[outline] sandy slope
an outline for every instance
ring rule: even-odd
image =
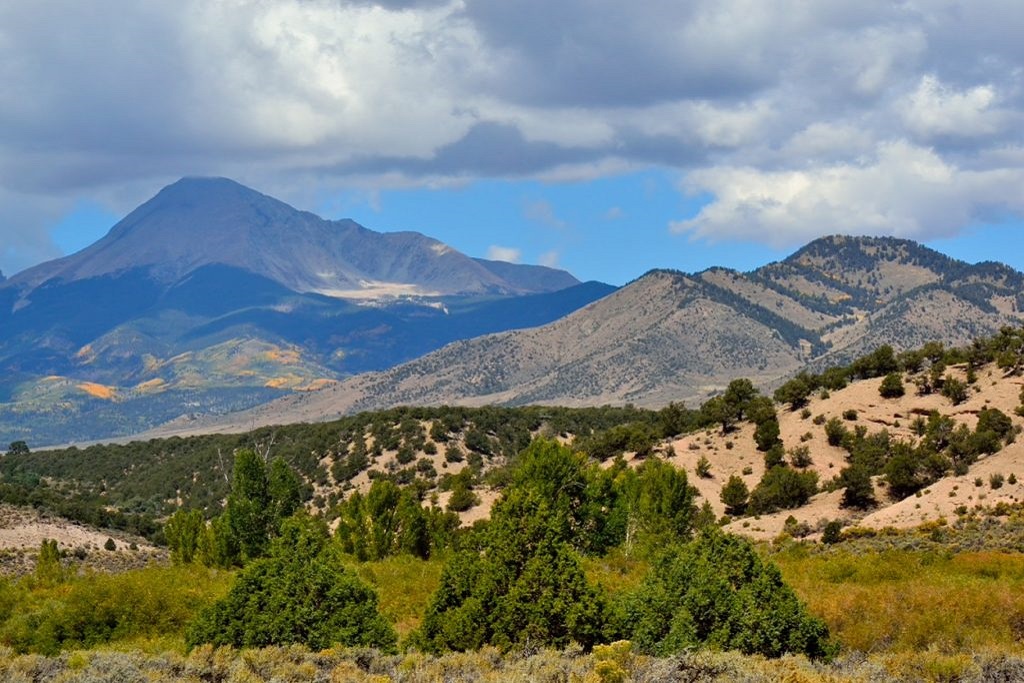
[[[981,408],[998,408],[1011,417],[1015,425],[1024,426],[1024,420],[1014,414],[1024,379],[1003,377],[996,367],[982,369],[967,401],[956,407],[939,394],[919,396],[910,380],[906,382],[907,393],[900,399],[883,399],[878,392],[881,379],[859,381],[826,397],[812,397],[806,413],[778,406],[781,437],[787,449],[806,444],[813,463],[807,468],[816,472],[822,485],[838,476],[846,464],[846,450],[828,445],[823,422],[852,409],[857,412],[857,420],[843,420],[850,431],[860,424],[871,434],[886,429],[895,439],[917,441],[910,427],[915,418],[936,410],[974,429]],[[768,515],[737,519],[726,527],[731,531],[756,538],[771,539],[781,533],[789,516],[815,529],[834,519],[871,528],[912,527],[941,517],[953,521],[960,506],[974,507],[1024,501],[1024,438],[996,454],[979,460],[965,476],[945,478],[921,492],[920,496],[897,502],[889,499],[883,479],[875,478],[877,507],[866,512],[841,508],[842,491],[819,493],[805,506]],[[732,475],[740,476],[752,491],[764,474],[764,454],[756,449],[753,424],[743,423],[725,435],[717,428],[703,430],[663,443],[659,447],[676,466],[683,468],[699,493],[698,504],[708,501],[719,517],[726,512],[720,497],[721,488]],[[487,516],[498,492],[480,489],[481,504],[460,515],[464,526]],[[427,456],[439,474],[460,471],[465,463],[445,463],[443,444],[437,455]],[[385,470],[394,458],[393,452],[383,454],[372,467]],[[365,471],[353,480],[355,487],[365,491],[371,482]],[[711,476],[699,477],[696,466],[702,457],[708,460]],[[1003,486],[993,491],[988,481],[992,474],[1004,475]],[[450,494],[440,492],[437,502],[444,507]],[[1004,481],[1012,473],[1018,477],[1016,485]],[[951,373],[963,377],[962,369],[951,369]],[[628,462],[639,464],[632,454],[627,454]]]
[[[880,506],[865,513],[840,508],[841,492],[819,494],[802,508],[735,522],[728,526],[730,530],[757,537],[770,538],[781,532],[786,518],[790,516],[814,526],[822,520],[843,519],[874,528],[892,527],[907,528],[938,518],[955,519],[957,507],[991,506],[1001,501],[1016,502],[1024,499],[1024,443],[1018,441],[994,455],[981,458],[965,476],[944,478],[922,492],[921,496],[895,502],[888,497],[882,481],[876,481],[876,496]],[[916,441],[910,427],[913,418],[936,410],[973,429],[976,425],[978,412],[985,407],[998,408],[1011,417],[1015,425],[1024,427],[1024,420],[1014,414],[1024,379],[1003,377],[996,367],[988,367],[981,371],[967,401],[956,407],[939,394],[917,396],[914,385],[908,382],[905,396],[898,399],[883,399],[878,392],[881,379],[860,381],[823,399],[815,397],[808,407],[812,416],[841,417],[845,410],[854,409],[858,414],[857,420],[845,423],[849,429],[863,424],[871,434],[886,428],[895,438]],[[782,439],[788,449],[801,443],[800,436],[810,433],[812,438],[804,443],[809,446],[814,468],[823,483],[836,476],[845,465],[845,450],[827,445],[823,425],[815,425],[812,418],[801,418],[801,411],[791,412],[780,406],[779,416]],[[748,462],[753,451],[752,429],[749,425],[728,437],[713,433],[704,451],[712,463],[712,473],[721,472],[714,480],[694,481],[718,512],[724,508],[718,499],[722,483],[742,464],[729,458],[722,445],[729,438],[736,440],[735,453],[743,453]],[[1012,473],[1019,479],[1016,485],[1006,483],[997,491],[989,487],[989,476],[997,473],[1007,477]],[[743,478],[751,489],[763,472],[763,463],[754,463],[754,474]],[[697,458],[678,457],[691,473]],[[688,444],[693,436],[676,443]],[[980,487],[974,483],[979,477],[983,481]]]
[[[95,529],[60,518],[48,517],[33,509],[0,504],[0,574],[20,574],[31,570],[35,563],[35,559],[43,539],[56,540],[61,553],[83,552],[87,559],[85,565],[93,568],[135,566],[142,566],[151,560],[166,557],[166,552],[148,543],[145,539],[114,531]],[[114,540],[116,552],[105,550],[104,546],[108,539]]]

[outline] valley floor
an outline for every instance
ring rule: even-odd
[[[353,681],[578,681],[582,683],[688,681],[756,682],[1011,681],[1024,679],[1024,554],[1011,550],[959,551],[977,540],[975,531],[921,529],[884,537],[855,539],[832,546],[788,541],[762,548],[814,614],[824,619],[843,649],[835,661],[823,663],[796,656],[773,660],[731,652],[693,652],[663,659],[634,654],[625,644],[597,647],[593,653],[526,649],[504,654],[492,648],[437,657],[417,652],[391,655],[364,649],[335,649],[313,652],[299,646],[242,650],[202,646],[186,654],[182,639],[183,627],[200,608],[223,595],[235,573],[195,566],[155,566],[109,574],[87,571],[56,585],[41,584],[30,578],[3,581],[4,622],[0,629],[0,680],[80,682],[113,681],[188,682]],[[443,562],[399,556],[376,562],[351,562],[349,568],[377,588],[382,613],[392,622],[403,640],[418,626],[429,597],[438,586]],[[584,561],[588,577],[613,592],[637,585],[648,564],[614,554]],[[66,641],[55,651],[39,634],[77,633],[92,639],[87,643]],[[1000,538],[1013,539],[1021,523],[1012,521],[983,533],[996,547]]]

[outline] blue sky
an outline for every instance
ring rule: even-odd
[[[671,233],[667,226],[671,220],[693,217],[711,201],[706,197],[683,197],[674,189],[679,180],[667,171],[653,170],[576,183],[546,183],[538,181],[478,181],[454,188],[417,188],[376,191],[341,191],[305,207],[329,219],[349,218],[378,231],[413,230],[424,232],[472,256],[513,258],[524,263],[541,263],[567,269],[581,279],[622,285],[652,268],[673,268],[692,273],[717,264],[744,271],[787,256],[794,248],[776,248],[756,242],[732,240],[716,241]],[[1024,272],[1024,232],[1019,222],[971,225],[953,237],[927,241],[928,246],[971,263],[987,260],[1002,261]],[[95,202],[83,201],[51,230],[54,240],[65,254],[81,249],[103,236],[120,217]]]
[[[656,266],[695,270],[718,264],[745,270],[784,256],[815,237],[837,233],[913,238],[966,261],[998,259],[1024,269],[1024,79],[1024,4],[1013,0],[871,2],[703,0],[563,0],[555,6],[540,0],[301,0],[107,4],[54,0],[47,3],[0,3],[0,219],[0,268],[6,275],[89,244],[127,212],[181,176],[226,176],[327,218],[350,217],[376,230],[413,229],[438,238],[467,253],[563,266],[581,278],[623,283]]]

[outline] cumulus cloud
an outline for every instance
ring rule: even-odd
[[[500,261],[512,263],[520,263],[522,254],[521,249],[496,245],[491,245],[488,249],[486,258],[490,260]]]
[[[692,218],[671,223],[671,230],[713,240],[732,239],[765,241],[782,248],[827,233],[878,234],[920,239],[948,235],[974,220],[998,215],[1000,211],[1024,211],[1024,200],[1014,189],[1024,183],[1024,169],[964,170],[943,160],[935,151],[903,141],[880,144],[872,158],[860,164],[842,163],[805,170],[763,171],[748,167],[721,167],[692,173],[685,182],[685,191],[711,193],[715,199]]]
[[[908,95],[902,103],[903,118],[909,129],[925,137],[940,135],[965,136],[987,135],[997,131],[1001,124],[1002,114],[993,107],[996,101],[996,92],[991,85],[980,85],[959,91],[944,84],[932,75],[925,75],[921,80],[916,90]]]
[[[955,231],[953,221],[910,203],[933,201],[919,165],[948,169],[955,217],[970,217],[992,206],[1013,206],[1017,191],[1000,181],[1021,169],[1019,131],[1024,123],[1024,51],[1020,37],[1024,4],[1011,0],[870,2],[609,0],[263,0],[108,3],[50,0],[44,3],[0,3],[0,202],[0,216],[24,216],[18,227],[0,226],[2,244],[26,243],[18,253],[45,252],[43,228],[53,208],[87,196],[133,194],[134,203],[180,175],[227,175],[282,196],[345,187],[434,186],[485,178],[532,178],[553,182],[588,179],[653,166],[689,177],[687,186],[713,195],[704,216],[679,222],[691,235],[726,230],[726,216],[773,217],[793,235],[837,230],[814,222],[841,211],[826,208],[863,195],[870,207],[861,228],[927,236]],[[910,193],[862,194],[850,188],[880,182],[884,171]],[[740,180],[750,197],[727,185],[728,177]],[[11,269],[9,257],[0,256],[0,268]]]

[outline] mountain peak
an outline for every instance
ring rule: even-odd
[[[163,188],[154,196],[131,213],[115,227],[149,222],[144,220],[156,212],[204,212],[207,222],[227,212],[246,212],[234,216],[236,227],[253,217],[246,214],[254,209],[280,216],[300,212],[288,204],[227,178],[219,177],[185,177]]]
[[[410,295],[503,294],[554,291],[579,283],[565,271],[477,261],[417,232],[378,233],[349,220],[330,221],[296,208],[225,177],[185,177],[167,186],[116,224],[106,236],[83,251],[20,273],[16,282],[28,291],[52,279],[75,281],[142,270],[160,286],[168,286],[207,265],[223,265],[265,277],[297,292],[315,292],[339,297],[382,298]]]
[[[150,201],[160,201],[186,199],[190,201],[207,201],[216,199],[221,201],[244,200],[248,202],[257,201],[268,201],[276,203],[283,203],[229,178],[221,177],[186,176],[173,183],[162,188]]]
[[[955,259],[908,239],[885,236],[853,236],[836,234],[815,239],[784,260],[787,263],[807,265],[815,264],[820,265],[824,262],[839,262],[846,267],[869,266],[884,261],[929,267],[938,266],[948,266],[956,263]]]

